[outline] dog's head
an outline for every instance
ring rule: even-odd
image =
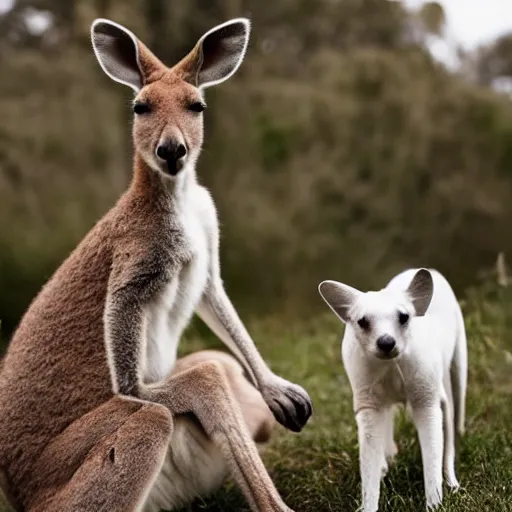
[[[366,353],[381,359],[392,359],[403,353],[407,346],[411,334],[409,328],[411,318],[415,316],[423,316],[428,309],[433,293],[433,281],[431,273],[425,269],[419,269],[414,276],[409,285],[404,291],[391,290],[386,288],[377,292],[362,292],[345,284],[334,281],[323,281],[319,286],[319,292],[330,307],[341,320],[352,328],[355,336]]]

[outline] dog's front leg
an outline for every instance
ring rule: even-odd
[[[360,468],[362,483],[362,510],[365,512],[376,512],[378,508],[380,485],[380,481],[385,462],[384,451],[384,446],[386,430],[386,415],[385,411],[371,408],[364,408],[357,412],[356,417],[358,428],[359,447],[360,457]]]
[[[425,487],[427,509],[435,508],[441,503],[443,494],[442,485],[443,445],[443,432],[441,403],[437,402],[429,405],[413,406],[413,417],[418,433],[422,457]]]

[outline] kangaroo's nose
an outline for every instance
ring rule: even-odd
[[[392,336],[386,334],[384,335],[383,335],[378,338],[376,343],[379,350],[383,352],[385,354],[389,354],[394,348],[396,343],[395,340]]]
[[[156,150],[157,157],[166,162],[168,171],[172,175],[176,175],[184,165],[183,158],[187,153],[186,146],[182,143],[171,141],[159,144]]]
[[[185,156],[187,152],[185,145],[181,143],[167,143],[165,144],[160,144],[157,148],[156,153],[158,157],[164,160],[177,160]]]

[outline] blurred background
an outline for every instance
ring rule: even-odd
[[[277,315],[289,319],[325,309],[315,289],[322,279],[340,279],[362,288],[381,288],[394,273],[412,265],[435,266],[445,273],[459,291],[472,284],[481,271],[494,265],[498,252],[512,253],[512,5],[504,0],[448,0],[441,2],[363,0],[0,0],[0,316],[3,339],[7,340],[33,297],[67,254],[127,187],[131,176],[130,90],[107,79],[96,62],[89,41],[89,26],[95,17],[108,17],[130,28],[169,66],[183,56],[209,27],[233,17],[250,16],[254,26],[246,60],[235,78],[207,92],[206,140],[198,171],[201,182],[212,190],[221,218],[223,276],[231,296],[243,316]]]

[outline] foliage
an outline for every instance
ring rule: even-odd
[[[508,33],[501,36],[496,40],[478,49],[476,56],[476,61],[474,65],[476,77],[480,83],[488,85],[501,78],[507,78],[512,80],[512,33]]]
[[[444,10],[441,4],[437,2],[425,2],[419,10],[419,15],[427,31],[431,34],[441,35],[441,34],[446,23],[446,18]]]
[[[207,92],[206,143],[199,165],[200,180],[212,189],[219,210],[223,232],[222,255],[224,280],[238,308],[254,314],[280,311],[293,317],[321,306],[315,293],[318,281],[328,278],[342,279],[363,287],[373,287],[378,280],[408,265],[438,266],[459,287],[464,286],[501,251],[510,254],[509,220],[512,213],[512,187],[511,164],[512,108],[509,101],[486,88],[475,86],[435,63],[417,38],[409,38],[413,17],[399,3],[376,0],[277,0],[271,3],[252,0],[169,2],[158,0],[123,2],[116,0],[18,0],[13,11],[0,19],[0,109],[0,314],[8,336],[43,283],[96,220],[111,207],[129,181],[131,157],[129,91],[105,78],[95,61],[88,40],[88,27],[95,16],[107,16],[130,27],[169,64],[180,58],[204,30],[232,16],[250,15],[253,22],[252,41],[243,67],[231,81]],[[26,22],[28,9],[44,11],[53,22],[41,35],[33,34]]]

